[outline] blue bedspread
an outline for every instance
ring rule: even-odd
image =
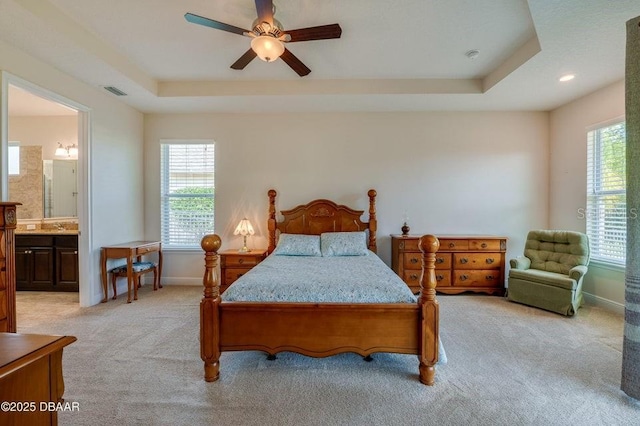
[[[392,303],[416,303],[416,298],[405,284],[375,253],[371,252],[365,256],[340,256],[332,257],[310,256],[279,256],[271,255],[232,284],[221,297],[225,301],[296,302]]]

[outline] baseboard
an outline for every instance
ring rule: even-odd
[[[190,277],[192,278],[180,277],[168,277],[162,276],[161,281],[163,285],[176,285],[199,286],[203,286],[203,278],[196,278]]]
[[[587,293],[583,292],[584,301],[590,305],[601,307],[604,309],[623,315],[624,315],[624,305],[604,298]]]

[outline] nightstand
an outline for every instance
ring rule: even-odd
[[[220,259],[221,275],[220,290],[221,294],[235,281],[267,257],[267,249],[254,249],[249,252],[240,252],[236,249],[229,249],[219,253]]]

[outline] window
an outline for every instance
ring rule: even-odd
[[[624,265],[626,258],[626,223],[627,217],[626,194],[626,170],[625,166],[626,156],[625,122],[618,123],[598,128],[588,132],[587,137],[588,146],[587,155],[587,193],[586,228],[590,241],[592,259]]]
[[[214,231],[214,145],[212,141],[161,141],[161,234],[163,246],[167,248],[182,249],[200,248],[200,242],[203,236]]]
[[[8,175],[20,175],[20,149],[19,142],[14,142],[8,141]]]

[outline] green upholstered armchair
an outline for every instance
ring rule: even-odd
[[[589,261],[589,244],[587,235],[578,232],[555,230],[532,230],[528,234],[525,246],[524,255],[510,260],[511,269],[509,273],[507,294],[508,300],[540,308],[569,316],[574,315],[582,303],[582,285]]]

